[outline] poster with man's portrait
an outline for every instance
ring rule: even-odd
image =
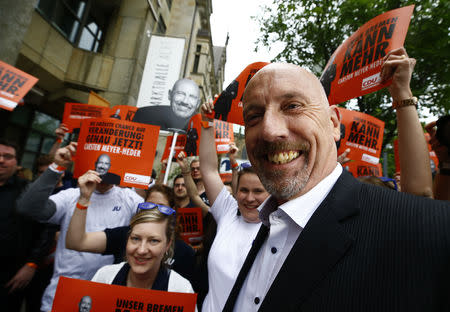
[[[200,90],[197,84],[192,79],[183,78],[176,81],[172,87],[168,92],[167,97],[169,101],[169,105],[154,105],[139,107],[134,116],[133,121],[136,122],[160,126],[162,130],[167,130],[171,128],[176,129],[185,129],[186,131],[190,119],[195,113],[200,103]]]

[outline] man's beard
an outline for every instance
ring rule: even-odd
[[[291,198],[304,188],[309,179],[308,169],[307,168],[308,164],[307,159],[303,167],[295,171],[293,178],[283,178],[284,173],[280,171],[272,171],[268,172],[260,169],[256,169],[261,182],[267,191],[278,199],[287,200]]]
[[[267,171],[259,161],[254,166],[262,184],[268,192],[278,199],[287,200],[291,198],[302,190],[308,182],[310,174],[308,171],[308,163],[310,146],[307,142],[295,143],[282,142],[276,143],[266,143],[258,146],[255,151],[256,158],[261,160],[261,157],[266,157],[267,153],[274,153],[278,151],[283,151],[294,150],[301,151],[304,162],[303,167],[296,169],[293,175],[285,176],[287,173],[280,170]]]

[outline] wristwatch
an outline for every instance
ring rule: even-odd
[[[417,105],[418,101],[417,97],[413,97],[408,99],[398,101],[394,101],[392,105],[394,109],[396,109],[407,106],[411,106],[414,105],[417,109]]]

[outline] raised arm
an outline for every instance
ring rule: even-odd
[[[231,184],[232,182],[232,188],[233,196],[236,194],[237,190],[238,172],[239,166],[236,160],[236,157],[239,151],[239,150],[235,143],[233,142],[232,142],[228,145],[230,146],[229,151],[229,156],[230,164],[232,172],[232,179]]]
[[[52,157],[54,157],[56,153],[56,152],[60,147],[65,135],[68,131],[68,130],[67,126],[63,123],[61,123],[57,129],[55,131],[56,139],[48,154],[49,155]]]
[[[41,222],[45,222],[53,216],[56,211],[56,206],[54,202],[49,199],[56,185],[65,169],[71,164],[72,160],[71,155],[76,152],[76,143],[73,142],[63,148],[58,149],[55,155],[54,162],[39,178],[30,185],[17,201],[17,210],[19,213]]]
[[[188,162],[187,164],[186,156],[184,152],[180,152],[176,158],[177,162],[180,167],[188,194],[189,197],[194,204],[202,209],[202,215],[205,216],[209,210],[209,206],[205,204],[199,195],[196,185],[191,175],[191,171],[190,170]]]
[[[392,78],[392,83],[388,88],[393,101],[393,107],[396,111],[397,119],[399,153],[401,176],[401,191],[421,196],[432,197],[432,178],[430,165],[429,154],[423,130],[418,117],[416,106],[412,105],[415,100],[410,89],[410,82],[416,59],[409,58],[404,48],[400,48],[390,52],[386,55],[382,66],[381,77],[383,81]]]
[[[97,185],[101,180],[98,172],[91,170],[89,170],[78,179],[80,190],[80,196],[77,203],[77,206],[72,216],[66,236],[66,248],[84,252],[90,252],[101,253],[105,251],[106,247],[106,235],[104,231],[92,232],[86,232],[86,220],[87,210],[89,206],[91,196]]]
[[[435,128],[436,124],[436,120],[426,125],[426,129],[430,136],[430,142],[431,146],[439,160],[439,169],[437,173],[434,178],[433,190],[435,199],[444,200],[450,200],[450,157],[448,148],[444,145],[440,143],[436,136],[436,132]]]
[[[202,105],[201,109],[202,115],[202,120],[206,123],[202,123],[202,129],[199,148],[200,164],[200,169],[207,197],[212,205],[223,188],[224,186],[218,171],[218,163],[215,145],[215,138],[214,127],[212,124],[212,119],[205,116],[205,113],[212,113],[213,104],[211,99]]]

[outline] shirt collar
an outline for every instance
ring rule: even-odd
[[[296,223],[303,229],[315,211],[331,190],[342,172],[342,166],[338,163],[332,172],[309,191],[303,195],[278,206],[276,199],[272,196],[270,196],[264,201],[260,207],[260,220],[267,226],[269,226],[269,215],[278,208],[282,210]]]

